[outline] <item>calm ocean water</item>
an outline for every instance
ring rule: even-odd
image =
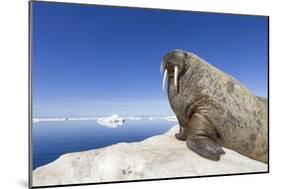
[[[66,153],[82,151],[100,148],[121,142],[133,142],[140,141],[146,138],[163,133],[176,124],[177,123],[164,120],[157,120],[151,121],[146,119],[144,120],[128,120],[122,125],[117,128],[110,128],[97,124],[97,122],[93,120],[87,121],[55,121],[33,122],[33,136],[32,140],[33,156],[33,169],[51,162],[55,160],[60,156]]]

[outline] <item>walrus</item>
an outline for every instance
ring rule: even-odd
[[[220,160],[221,155],[225,153],[222,147],[226,147],[242,154],[256,160],[267,163],[268,161],[268,109],[267,100],[263,98],[255,96],[238,81],[229,75],[212,66],[202,59],[193,53],[177,49],[166,54],[163,58],[161,64],[161,69],[164,73],[163,84],[163,88],[167,87],[168,98],[172,109],[177,117],[180,127],[179,132],[174,136],[179,140],[185,141],[188,148],[200,155],[211,160]]]

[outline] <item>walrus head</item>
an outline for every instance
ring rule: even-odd
[[[166,85],[167,77],[170,79],[172,79],[173,77],[175,88],[178,88],[178,84],[179,78],[185,73],[187,54],[185,51],[178,49],[176,49],[166,54],[163,58],[161,64],[161,72],[164,73],[162,85],[164,91]]]

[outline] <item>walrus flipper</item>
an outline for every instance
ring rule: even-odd
[[[220,159],[220,155],[225,153],[224,151],[218,143],[218,141],[217,134],[214,128],[205,117],[197,113],[195,113],[192,117],[190,122],[188,136],[186,140],[186,145],[187,143],[188,148],[202,156],[209,159],[217,161]]]
[[[188,137],[186,142],[189,149],[206,158],[217,161],[220,159],[220,155],[225,153],[221,147],[216,143],[207,137],[203,138],[195,138],[189,139]]]

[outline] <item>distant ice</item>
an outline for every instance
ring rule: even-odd
[[[33,122],[51,122],[66,121],[81,121],[92,120],[96,120],[99,118],[33,118]]]
[[[33,122],[39,122],[41,120],[39,118],[35,118],[34,117]]]
[[[169,116],[165,118],[167,119],[165,120],[170,121],[177,122],[178,120],[176,116]]]
[[[67,118],[67,120],[72,121],[85,121],[92,120],[96,120],[99,118],[94,118],[96,117],[92,118]]]
[[[116,114],[111,115],[113,116],[105,117],[97,119],[97,123],[104,126],[111,128],[116,128],[122,125],[123,125],[123,124],[125,121],[125,119],[121,117],[120,117]]]
[[[143,118],[139,117],[124,117],[125,120],[141,120]]]
[[[157,117],[153,116],[155,117],[151,117],[147,118],[151,121],[160,120],[165,120],[169,121],[176,122],[178,121],[176,117],[177,116],[165,116],[167,117],[155,116]]]
[[[35,118],[34,117],[33,122],[40,122],[44,121],[51,122],[56,121],[54,122],[61,121],[65,121],[68,119],[66,118]]]
[[[98,123],[102,125],[105,125],[104,122],[105,121],[113,122],[116,118],[121,118],[116,114],[111,115],[113,116],[107,117],[103,117],[99,118],[95,117],[86,117],[70,118],[66,117],[58,118],[33,118],[33,120],[32,120],[34,123],[39,122],[50,122],[69,121],[86,121],[95,120],[99,120]],[[130,120],[137,121],[145,119],[147,119],[151,121],[158,120],[165,120],[170,121],[177,122],[177,120],[176,116],[159,116],[143,117],[141,116],[137,117],[130,116],[126,117],[122,117],[123,120]],[[114,122],[114,124],[109,124],[113,127],[115,127],[119,126],[117,123],[117,126]],[[109,121],[110,118],[113,119],[113,120]],[[118,121],[119,120],[115,121],[118,122]],[[104,119],[107,118],[109,119]],[[106,125],[108,125],[107,123]]]

